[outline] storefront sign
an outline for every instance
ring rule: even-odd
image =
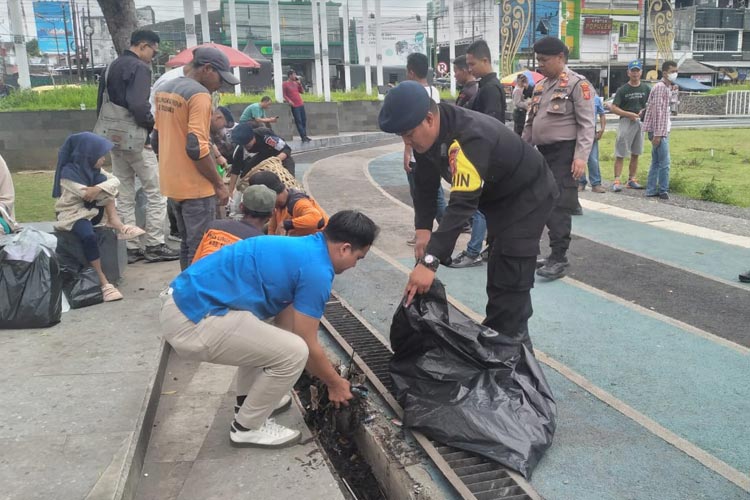
[[[612,28],[612,19],[608,17],[584,17],[583,35],[606,35],[610,33]]]

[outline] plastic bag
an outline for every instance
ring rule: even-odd
[[[96,270],[92,267],[86,267],[73,274],[66,277],[64,281],[63,288],[71,309],[75,309],[98,304],[103,302],[103,295],[100,280]]]
[[[56,240],[53,236],[27,227],[19,233],[0,239],[0,245],[5,245],[0,252],[0,328],[33,328],[48,327],[60,321],[62,305],[62,280],[54,250]]]
[[[521,473],[527,479],[546,449],[551,445],[556,425],[556,406],[549,386],[537,361],[527,348],[474,321],[447,303],[443,285],[437,279],[428,294],[418,295],[409,307],[399,306],[391,326],[390,339],[394,354],[389,366],[398,399],[404,409],[404,425],[421,431],[429,437],[450,446],[483,455]]]

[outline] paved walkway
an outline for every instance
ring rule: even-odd
[[[735,283],[736,274],[750,263],[750,246],[741,231],[717,241],[717,233],[691,224],[693,210],[672,206],[674,218],[656,223],[637,222],[608,204],[586,203],[585,216],[574,219],[571,277],[555,282],[538,281],[533,293],[535,314],[530,325],[532,337],[558,402],[559,418],[556,441],[535,472],[531,482],[545,498],[656,498],[748,498],[750,455],[745,415],[750,411],[750,339],[747,334],[749,287]],[[412,215],[408,205],[408,190],[400,163],[400,146],[372,149],[314,164],[306,179],[311,193],[330,212],[355,205],[375,218],[383,229],[375,250],[351,273],[338,277],[333,287],[385,335],[414,258],[404,242],[412,233]],[[485,304],[485,267],[460,270],[441,268],[439,274],[451,295],[480,318]],[[693,297],[694,317],[681,317],[678,313],[691,289],[709,286],[713,295]],[[603,274],[609,279],[597,281],[597,274]],[[465,235],[456,248],[464,248]],[[623,282],[621,289],[610,283]]]

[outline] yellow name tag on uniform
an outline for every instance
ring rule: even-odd
[[[451,191],[462,192],[471,192],[482,188],[483,182],[476,168],[462,151],[458,141],[454,141],[451,145],[448,152],[449,162],[452,178],[452,183]]]

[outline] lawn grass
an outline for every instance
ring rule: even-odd
[[[671,191],[693,198],[750,208],[750,142],[748,129],[705,129],[701,130],[677,130],[670,136],[671,164]],[[16,212],[19,222],[47,221],[54,220],[54,201],[51,197],[53,172],[40,172],[26,173],[20,172],[12,175],[16,191]],[[607,131],[600,142],[600,166],[605,183],[611,182],[613,169],[615,132]],[[650,162],[651,144],[646,141],[644,154],[639,163],[640,181],[645,185]],[[627,174],[627,161],[624,170],[624,178]]]
[[[705,92],[708,95],[721,95],[725,94],[730,91],[743,91],[750,90],[750,84],[739,84],[721,85],[713,88]]]
[[[750,208],[750,129],[701,129],[699,130],[675,130],[670,136],[670,154],[671,158],[670,191],[693,198]],[[600,142],[600,166],[603,180],[608,183],[613,179],[614,145],[616,135],[614,131],[607,131]],[[644,153],[639,162],[639,181],[645,185],[651,158],[651,143],[645,140]],[[623,180],[627,175],[627,159],[623,171]]]

